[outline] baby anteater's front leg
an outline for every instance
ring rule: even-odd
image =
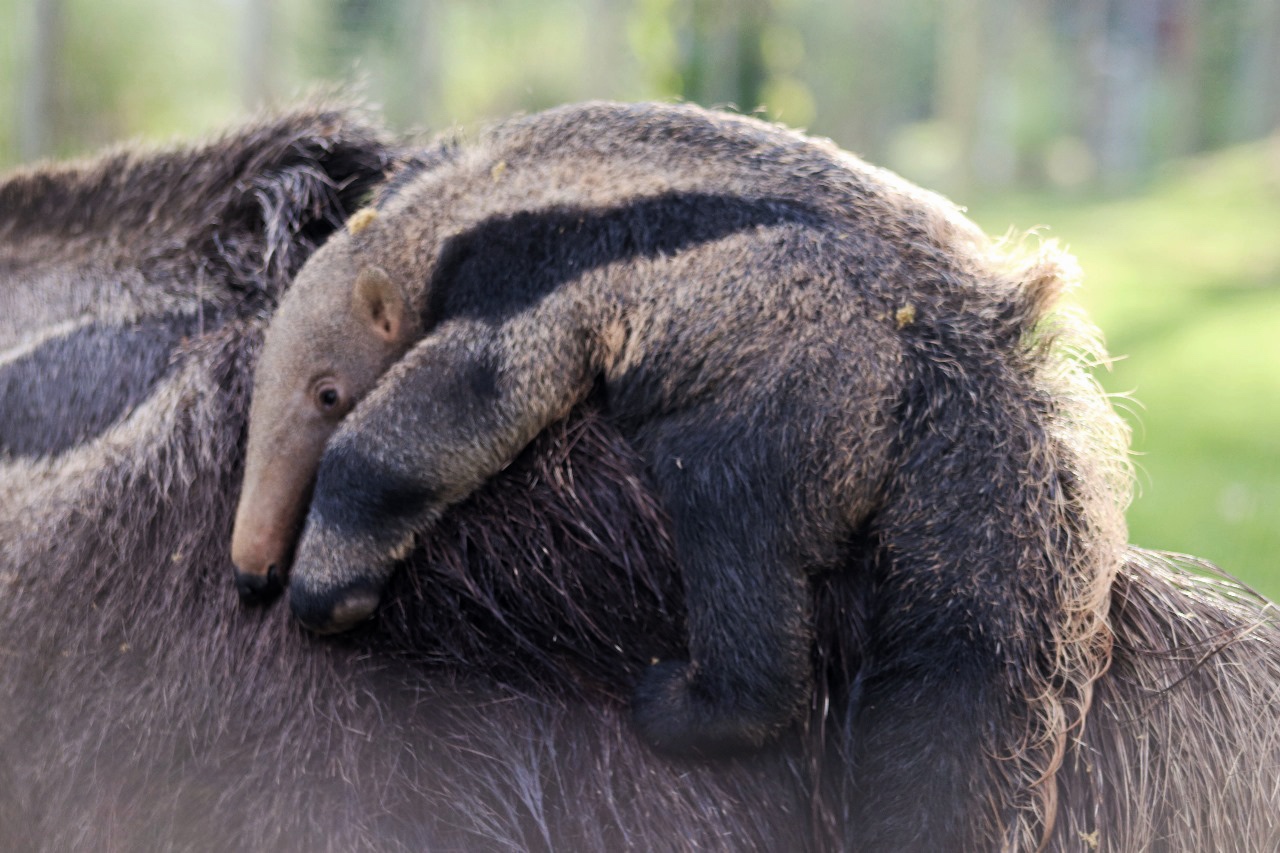
[[[708,435],[704,429],[666,440],[653,462],[662,496],[672,518],[677,556],[685,588],[690,661],[657,662],[643,676],[634,696],[634,717],[641,735],[658,750],[679,755],[722,756],[754,750],[770,741],[798,718],[810,695],[811,604],[807,576],[788,541],[784,516],[788,502],[779,492],[778,473],[739,443]]]
[[[446,507],[463,499],[505,466],[543,429],[562,416],[590,389],[589,357],[581,338],[569,331],[557,336],[545,330],[534,353],[510,345],[510,329],[481,322],[450,321],[422,340],[384,376],[375,390],[345,419],[326,446],[290,579],[290,603],[295,614],[307,627],[320,632],[342,631],[371,615],[395,563],[406,555],[415,535],[430,527]]]

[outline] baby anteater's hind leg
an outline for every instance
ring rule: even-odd
[[[790,543],[795,541],[786,518],[795,502],[779,491],[779,473],[766,470],[766,463],[723,445],[712,453],[655,459],[657,479],[672,520],[676,551],[686,592],[690,661],[658,662],[643,675],[634,697],[634,716],[641,735],[656,748],[669,753],[706,756],[731,754],[759,748],[797,719],[810,694],[811,598],[805,570]]]

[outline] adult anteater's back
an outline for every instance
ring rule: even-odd
[[[873,229],[895,252],[877,261],[888,296],[881,321],[903,353],[893,397],[892,465],[865,526],[848,543],[845,566],[815,579],[814,694],[804,722],[768,752],[718,764],[663,759],[635,739],[625,699],[652,654],[679,654],[686,636],[665,518],[644,465],[593,401],[544,435],[499,479],[448,515],[393,580],[374,627],[341,641],[320,642],[297,631],[283,610],[243,610],[234,599],[226,548],[239,475],[251,369],[265,322],[289,275],[399,153],[345,115],[311,113],[234,134],[211,146],[15,176],[0,185],[0,394],[0,846],[13,850],[110,849],[835,849],[1274,850],[1276,843],[1280,638],[1269,606],[1213,573],[1126,547],[1121,513],[1128,487],[1123,429],[1080,365],[1086,325],[1049,307],[1069,276],[1052,246],[1022,264],[980,238],[943,203],[790,133],[738,118],[662,106],[608,109],[678,113],[681,123],[762,140],[741,150],[780,153],[761,168],[794,186],[818,160],[876,186]],[[655,159],[655,168],[696,168],[692,157]],[[571,124],[572,109],[529,121]],[[112,177],[137,175],[138,194]]]

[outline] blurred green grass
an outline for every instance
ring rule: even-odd
[[[1074,295],[1102,330],[1116,364],[1097,373],[1107,391],[1128,396],[1114,401],[1132,425],[1138,493],[1128,515],[1131,543],[1206,557],[1273,599],[1280,599],[1280,142],[1279,138],[1173,164],[1143,194],[1124,198],[1068,198],[1031,194],[971,204],[970,215],[990,233],[1034,227],[1066,244],[1081,262],[1085,285]]]

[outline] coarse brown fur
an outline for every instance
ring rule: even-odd
[[[127,332],[145,320],[122,319],[113,347],[79,347],[60,313],[5,351],[0,375],[22,358],[67,377],[107,352],[126,376],[88,416],[49,381],[20,386],[55,400],[75,428],[43,450],[28,421],[0,425],[0,714],[0,845],[8,849],[930,849],[1034,849],[1043,836],[1052,850],[1262,850],[1276,848],[1277,631],[1268,606],[1202,565],[1189,574],[1171,558],[1116,547],[1110,569],[1088,533],[1114,528],[1127,483],[1108,406],[1070,357],[1080,322],[1067,317],[1050,347],[1042,312],[1060,278],[1050,250],[1023,275],[993,277],[992,293],[1037,294],[1015,300],[1023,373],[1033,381],[1005,389],[1012,404],[1050,413],[1048,429],[1024,431],[997,394],[985,410],[1006,446],[1024,438],[1047,465],[1070,457],[1077,501],[1062,503],[1043,482],[1023,483],[1044,512],[978,528],[992,541],[1040,531],[1044,547],[1020,552],[1046,575],[1014,574],[1032,611],[1004,613],[1003,680],[976,697],[921,658],[941,654],[960,669],[955,651],[913,644],[939,618],[971,631],[946,591],[948,551],[923,546],[959,533],[954,552],[971,543],[970,518],[944,492],[964,482],[971,425],[945,421],[977,388],[952,383],[986,362],[965,347],[967,327],[990,303],[952,293],[958,311],[939,324],[922,293],[890,305],[932,367],[901,388],[920,439],[898,465],[897,486],[924,489],[896,537],[879,521],[849,545],[849,566],[814,578],[813,696],[803,725],[764,753],[718,764],[662,759],[635,739],[625,715],[626,695],[652,654],[677,655],[685,642],[679,584],[649,473],[611,424],[589,407],[546,432],[512,467],[445,516],[391,582],[375,622],[336,641],[316,642],[294,628],[282,612],[238,609],[226,578],[227,546],[247,410],[249,374],[263,327],[258,293],[277,293],[283,278],[263,274],[272,233],[305,255],[297,222],[328,222],[342,207],[313,205],[277,160],[266,158],[257,177],[188,189],[206,202],[231,186],[256,187],[273,202],[239,240],[243,262],[216,282],[247,297],[170,347],[159,377]],[[57,246],[58,223],[96,200],[87,165],[0,209],[0,298],[29,317],[44,316],[45,290],[70,291],[97,273],[69,262],[55,279],[30,275],[15,228],[45,209],[49,245]],[[184,245],[173,275],[138,277],[136,290],[189,291],[191,270],[220,264],[218,239],[192,244],[189,221],[172,217],[122,246],[112,269],[123,277],[167,245]],[[292,152],[301,126],[312,175],[332,173],[322,152],[354,128],[296,119],[181,154],[190,170],[238,160],[263,135]],[[1005,748],[976,756],[938,751],[954,717],[977,718]],[[364,174],[371,180],[386,149],[363,136]],[[127,195],[111,202],[122,221],[140,208],[167,209]],[[904,554],[932,553],[915,577],[903,578]],[[963,250],[982,267],[998,254],[979,240]],[[1048,535],[1066,515],[1071,541]],[[234,232],[235,216],[211,220]],[[974,585],[991,579],[976,563]]]
[[[1076,434],[1059,434],[1060,399],[1076,392],[1039,375],[1037,325],[1061,285],[1057,258],[1048,250],[1027,270],[1003,269],[979,233],[948,204],[829,146],[758,121],[679,106],[588,104],[515,120],[396,184],[356,226],[335,236],[305,266],[270,326],[256,378],[238,542],[282,504],[295,520],[313,475],[317,483],[290,583],[290,605],[305,624],[324,631],[348,627],[371,613],[394,564],[441,513],[503,468],[538,434],[594,392],[644,457],[671,524],[688,605],[688,654],[651,666],[635,688],[636,725],[656,748],[683,754],[729,754],[767,744],[798,717],[810,695],[811,576],[861,559],[860,538],[889,555],[885,596],[915,596],[923,584],[954,613],[937,620],[885,619],[920,683],[941,682],[980,695],[1016,676],[1045,697],[1044,718],[1018,723],[1051,730],[1087,703],[1098,660],[1085,649],[1099,631],[1103,602],[1077,574],[1115,571],[1124,537],[1113,483],[1078,479]],[[982,754],[1059,748],[992,742],[976,720],[958,720],[940,751],[965,764]],[[1087,413],[1099,438],[1120,446],[1115,416],[1105,407]],[[291,547],[296,522],[271,524],[269,552],[279,556]],[[1050,671],[1025,644],[1060,631]],[[901,716],[922,697],[915,693],[882,704]],[[1019,715],[997,697],[989,714]]]
[[[657,508],[645,489],[633,453],[590,411],[557,428],[493,490],[456,515],[456,527],[426,555],[441,577],[416,577],[390,599],[383,631],[322,645],[300,632],[284,613],[241,609],[231,589],[226,546],[239,477],[251,369],[269,310],[297,265],[378,180],[393,153],[382,138],[343,113],[309,111],[238,132],[204,147],[152,153],[130,151],[85,164],[20,173],[0,185],[4,300],[18,322],[0,365],[6,411],[19,404],[31,414],[2,421],[0,469],[0,847],[7,850],[117,850],[674,849],[689,844],[776,847],[804,828],[798,758],[783,755],[731,768],[688,767],[658,760],[630,738],[612,678],[638,667],[640,644],[680,618]],[[123,311],[130,298],[161,309]],[[524,570],[526,586],[501,586]]]

